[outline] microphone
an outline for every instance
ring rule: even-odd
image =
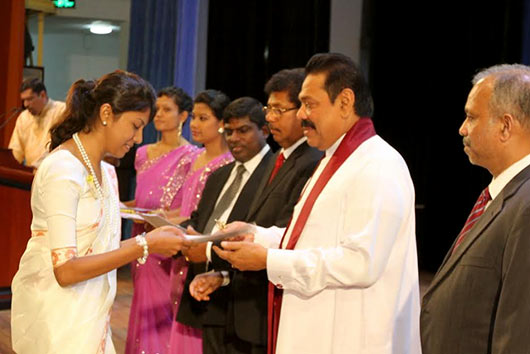
[[[21,109],[18,107],[12,107],[11,109],[7,111],[2,113],[1,115],[0,113],[0,118],[1,118],[7,114],[8,114],[15,111],[16,110]]]
[[[6,119],[0,126],[0,130],[1,129],[12,119],[20,112],[24,110],[24,108],[18,107],[13,107],[12,109],[7,111],[0,115],[0,118],[6,115],[6,114],[10,114]]]

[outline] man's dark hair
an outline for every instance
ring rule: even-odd
[[[29,78],[25,80],[21,84],[20,88],[20,92],[22,92],[28,89],[31,89],[34,93],[38,94],[43,91],[47,92],[45,86],[42,81],[38,78]]]
[[[264,88],[265,93],[270,96],[271,92],[276,92],[287,91],[288,93],[289,99],[296,107],[300,107],[301,103],[298,97],[298,95],[300,92],[303,81],[305,77],[305,72],[303,68],[296,68],[294,69],[285,69],[278,72],[271,77],[266,84]]]
[[[193,107],[193,102],[191,98],[183,89],[172,86],[170,86],[162,89],[158,92],[157,97],[165,96],[172,99],[178,107],[180,112],[186,111],[187,112],[191,112]]]
[[[349,88],[355,93],[355,100],[354,109],[356,114],[361,117],[372,117],[374,108],[373,101],[370,89],[362,73],[355,63],[348,56],[338,53],[320,53],[312,56],[305,68],[306,75],[323,73],[327,75],[324,87],[332,103],[333,103],[340,92],[345,88]]]
[[[260,128],[266,123],[265,119],[265,115],[263,111],[263,106],[257,99],[250,97],[241,97],[231,102],[225,109],[223,113],[223,122],[228,123],[231,118],[243,118],[248,116],[250,120],[254,123]]]

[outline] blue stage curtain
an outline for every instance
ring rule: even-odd
[[[199,17],[200,0],[178,0],[177,23],[177,32],[175,54],[174,81],[174,85],[183,89],[193,97],[196,93],[195,76],[197,69],[197,56]],[[183,129],[183,135],[190,140],[189,122],[189,118]]]
[[[199,5],[199,1],[193,0],[159,0],[155,1],[131,0],[129,52],[128,57],[128,70],[136,73],[149,81],[156,90],[172,85],[182,88],[193,97],[195,93],[195,81],[197,36]],[[158,134],[151,123],[144,131],[144,144],[155,142]],[[183,130],[183,136],[189,140],[189,119]]]
[[[156,90],[173,85],[183,88],[191,96],[195,96],[195,87],[196,57],[199,5],[199,0],[131,0],[130,27],[128,62],[127,70],[138,74],[150,82]],[[135,184],[134,163],[135,148],[122,161],[122,165],[117,169],[118,175],[124,176],[120,181],[124,190],[124,196],[120,195],[122,200],[129,200],[134,199]],[[157,133],[151,122],[144,130],[142,145],[152,143],[157,140]],[[123,237],[126,238],[130,235],[131,223],[125,221],[122,228]],[[181,133],[190,141],[189,123],[189,118]]]

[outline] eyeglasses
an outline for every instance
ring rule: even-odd
[[[266,115],[270,113],[272,115],[276,117],[279,117],[286,112],[293,110],[297,110],[298,108],[299,107],[286,108],[276,107],[264,106],[263,109],[263,111],[265,114]]]

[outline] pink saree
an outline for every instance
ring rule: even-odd
[[[178,327],[178,336],[172,328],[182,291],[171,294],[172,288],[178,287],[182,289],[187,271],[187,266],[184,257],[168,258],[151,254],[143,266],[133,261],[132,270],[134,291],[130,314],[126,348],[126,354],[155,353],[202,353],[201,331],[184,325]],[[153,209],[161,208],[172,209],[181,208],[181,215],[188,216],[196,207],[206,180],[210,173],[233,160],[230,153],[223,154],[210,162],[207,166],[196,171],[190,171],[194,161],[203,150],[191,145],[185,145],[155,159],[148,160],[146,145],[137,150],[135,165],[137,172],[136,206]],[[179,274],[184,274],[180,286],[176,284],[170,285],[176,280],[173,275],[175,271]],[[134,224],[132,236],[143,232],[143,225]]]

